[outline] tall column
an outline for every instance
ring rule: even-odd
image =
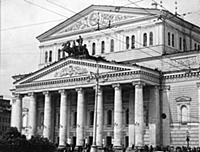
[[[150,140],[150,144],[155,147],[158,145],[160,145],[160,139],[161,141],[160,134],[160,126],[161,128],[160,121],[161,117],[160,110],[161,106],[160,108],[160,99],[159,90],[159,86],[153,86],[150,90],[150,97],[149,108],[148,106],[149,110],[149,114],[151,117],[149,120],[149,124],[150,138],[151,136]]]
[[[171,145],[170,144],[170,111],[169,96],[170,86],[162,86],[162,115],[166,116],[166,118],[162,118],[162,138],[163,146]]]
[[[37,127],[36,124],[37,124],[36,121],[36,113],[37,115],[36,109],[37,111],[36,106],[36,96],[33,92],[28,94],[30,97],[29,112],[29,120],[28,118],[29,122],[29,134],[30,138],[31,136],[35,136]]]
[[[42,93],[45,95],[45,99],[44,112],[44,126],[43,135],[44,137],[50,139],[48,140],[52,140],[52,133],[51,135],[52,131],[52,125],[51,127],[52,123],[51,124],[52,120],[51,122],[52,117],[52,113],[51,100],[51,96],[49,92],[47,91]]]
[[[59,146],[61,147],[65,147],[65,144],[67,140],[67,125],[68,121],[67,116],[67,92],[64,90],[59,90],[60,95],[61,93],[60,109],[60,126],[59,130],[60,128],[59,133]]]
[[[97,135],[96,133],[97,141],[97,146],[102,146],[102,140],[103,124],[103,98],[102,93],[103,95],[102,90],[102,88],[99,88],[98,92],[97,103]]]
[[[18,131],[21,132],[22,126],[22,95],[18,94],[15,94],[15,99],[13,100],[12,107],[12,112],[11,116],[12,114],[11,121],[11,126],[13,127],[17,127]]]
[[[115,84],[117,85],[113,85],[114,89],[114,147],[122,147],[122,97],[121,88],[120,84]]]
[[[135,85],[135,146],[138,147],[142,147],[144,144],[144,112],[143,103],[144,105],[143,100],[143,86],[144,84],[140,82],[136,84]]]
[[[85,120],[84,115],[85,115],[84,110],[84,90],[82,88],[78,88],[77,90],[76,88],[77,94],[77,121],[76,136],[77,137],[76,140],[76,146],[83,146],[84,134],[84,124]]]
[[[134,106],[135,108],[134,103],[134,89],[130,89],[129,100],[129,121],[128,128],[129,142],[129,146],[131,149],[132,145],[136,144],[135,143],[135,132],[134,117],[135,115],[134,110],[135,112]]]

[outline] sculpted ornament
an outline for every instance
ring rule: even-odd
[[[70,77],[75,76],[86,75],[88,72],[86,68],[82,68],[78,66],[68,66],[70,67],[66,67],[57,72],[56,72],[54,76],[57,77],[62,77],[66,76]]]

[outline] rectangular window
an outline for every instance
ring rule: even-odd
[[[135,47],[135,37],[136,36],[132,35],[131,40],[131,48],[134,49]]]
[[[114,52],[114,41],[115,40],[111,39],[110,48],[110,52]]]
[[[170,40],[171,42],[170,37],[170,32],[168,32],[168,46],[170,46]]]
[[[175,45],[174,38],[174,34],[172,34],[172,47],[176,46]]]
[[[105,42],[103,40],[101,43],[101,53],[103,54],[105,51]]]
[[[126,36],[126,49],[129,49],[129,44],[130,46],[129,41],[129,36]]]
[[[182,50],[182,39],[183,38],[179,37],[179,50]]]
[[[92,43],[92,55],[95,55],[96,49],[96,44],[94,43]]]

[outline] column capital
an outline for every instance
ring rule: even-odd
[[[143,81],[135,81],[131,83],[133,84],[132,85],[136,87],[137,88],[141,88],[146,85],[145,84]]]
[[[79,92],[83,91],[83,88],[79,87],[75,89],[78,93]]]
[[[28,96],[34,96],[37,95],[33,92],[30,92],[29,91]]]
[[[13,94],[12,94],[14,98],[22,98],[24,96],[22,94],[14,92]]]
[[[119,83],[115,84],[114,84],[111,86],[115,89],[120,89],[121,87]]]
[[[170,89],[170,85],[162,85],[161,88],[162,91],[169,91]]]
[[[66,90],[64,89],[59,90],[58,91],[62,96],[62,94],[66,94]]]
[[[43,95],[49,95],[51,93],[49,91],[45,91],[41,93],[43,93]]]

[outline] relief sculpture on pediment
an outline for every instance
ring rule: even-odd
[[[137,17],[132,15],[115,14],[99,12],[94,12],[90,14],[89,15],[84,17],[77,21],[73,24],[60,31],[59,33],[63,33],[68,32],[80,30],[90,28],[98,25],[99,23],[100,27],[102,26],[108,26],[108,24],[113,23],[114,23],[125,20],[127,19]]]
[[[87,69],[86,68],[82,68],[78,66],[70,66],[63,68],[60,70],[56,72],[54,76],[57,77],[70,77],[74,76],[87,75],[88,73]]]

